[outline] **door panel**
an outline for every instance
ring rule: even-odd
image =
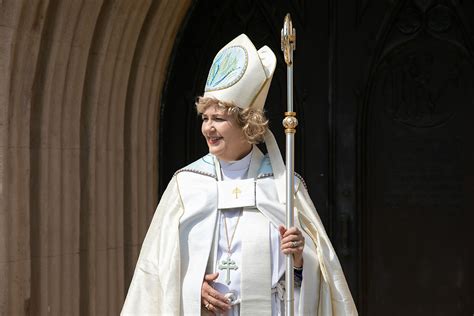
[[[396,4],[386,15],[386,21],[378,33],[362,103],[362,118],[360,124],[363,171],[358,174],[365,180],[362,190],[361,222],[364,233],[363,245],[365,261],[363,278],[366,315],[470,315],[473,311],[473,275],[470,267],[474,266],[472,247],[468,245],[470,226],[474,219],[472,190],[474,181],[472,163],[474,155],[471,138],[474,133],[473,116],[473,61],[469,42],[461,35],[472,33],[463,22],[457,10],[463,8],[428,1],[408,2]]]

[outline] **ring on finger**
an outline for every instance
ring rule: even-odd
[[[296,241],[292,241],[292,248],[296,248],[298,246],[298,242]]]
[[[203,306],[208,310],[211,309],[209,308],[211,304],[208,302]]]

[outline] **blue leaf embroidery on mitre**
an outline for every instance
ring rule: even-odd
[[[218,53],[214,60],[208,75],[205,88],[206,92],[228,88],[238,82],[242,77],[247,67],[248,61],[247,51],[241,46],[231,46]]]

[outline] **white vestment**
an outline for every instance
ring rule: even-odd
[[[218,220],[217,203],[217,179],[214,157],[209,154],[177,172],[170,182],[160,201],[142,247],[134,274],[121,315],[197,315],[205,312],[201,303],[201,288],[204,275],[209,272],[209,259],[212,255],[213,241]],[[299,308],[296,314],[327,316],[357,315],[357,311],[339,262],[314,206],[302,182],[297,179],[295,194],[295,223],[304,233],[306,242],[303,254],[304,262],[303,279],[297,304]],[[274,183],[269,159],[254,147],[249,174],[257,166],[255,191],[256,199],[256,209],[276,228],[285,221],[285,205],[279,202],[277,190]],[[258,298],[258,289],[247,282],[242,289],[246,294],[242,293],[242,308],[247,297],[250,309],[244,309],[240,314],[270,314],[272,309]],[[258,262],[247,258],[242,267]],[[271,283],[263,291],[270,294]],[[252,271],[247,270],[242,276],[251,275]],[[262,306],[266,306],[264,310],[257,310]]]
[[[278,228],[266,219],[261,224],[269,227],[248,227],[255,224],[255,214],[240,207],[234,208],[220,209],[216,231],[217,248],[216,259],[211,256],[212,264],[206,271],[210,273],[219,272],[219,278],[213,282],[213,287],[221,293],[231,293],[237,304],[233,305],[233,309],[226,313],[227,316],[239,315],[241,295],[242,245],[247,239],[255,241],[255,249],[246,252],[244,256],[249,256],[253,260],[261,261],[268,260],[268,275],[266,275],[270,280],[272,292],[271,303],[271,314],[276,316],[284,314],[284,304],[282,295],[282,287],[279,283],[285,272],[285,256],[280,250],[280,237]],[[235,186],[242,187],[239,183],[235,184],[235,180],[239,180],[248,178],[256,178],[259,165],[255,163],[249,172],[250,163],[252,155],[258,155],[257,151],[252,151],[245,157],[238,161],[229,162],[219,161],[222,178],[217,174],[219,180],[227,181],[230,193],[235,192],[228,198],[235,202],[244,198],[244,205],[246,201],[244,196],[237,196],[247,192],[236,192],[232,190]],[[236,263],[237,269],[229,272],[231,283],[226,285],[227,272],[219,268],[219,264],[228,257],[228,249],[229,245],[231,249],[231,258]],[[254,180],[249,182],[253,185],[249,190],[254,198]],[[257,229],[262,236],[262,242],[254,233]],[[223,196],[218,196],[219,202],[222,202]],[[264,250],[268,250],[268,256],[264,256]],[[299,296],[299,287],[294,294]],[[259,271],[252,271],[257,274],[264,274]],[[253,266],[251,270],[257,270]],[[249,247],[248,241],[245,246]]]

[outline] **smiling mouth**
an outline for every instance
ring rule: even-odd
[[[207,138],[209,143],[209,144],[213,145],[219,142],[222,138],[223,137],[209,137]]]

